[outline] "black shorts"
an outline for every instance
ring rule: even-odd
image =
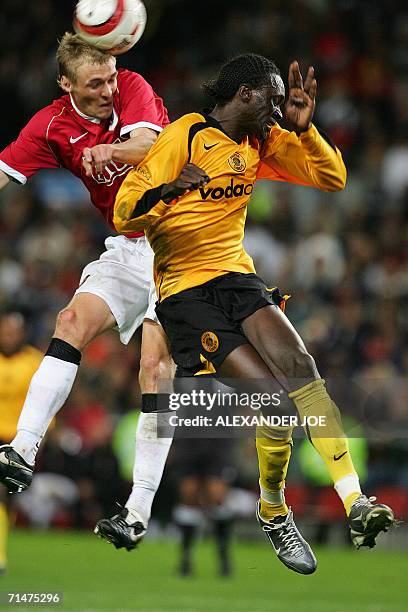
[[[269,305],[283,307],[285,301],[276,287],[268,289],[263,281],[255,274],[247,274],[232,272],[218,277],[204,284],[183,291],[173,295],[156,305],[157,316],[166,333],[170,343],[172,356],[178,367],[178,375],[191,376],[205,371],[210,373],[212,363],[214,372],[224,360],[236,347],[249,343],[241,328],[241,322],[259,309]]]

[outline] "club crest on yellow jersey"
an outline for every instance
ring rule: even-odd
[[[230,166],[234,171],[239,172],[244,172],[246,168],[246,163],[244,158],[241,153],[237,152],[236,151],[233,155],[228,158],[228,162]]]

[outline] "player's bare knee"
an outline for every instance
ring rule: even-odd
[[[59,338],[73,345],[80,350],[87,344],[87,334],[83,325],[81,325],[76,312],[74,308],[67,307],[58,313],[56,323],[55,331],[54,335]]]

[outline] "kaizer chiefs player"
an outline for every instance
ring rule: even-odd
[[[286,102],[284,85],[276,65],[262,56],[247,54],[236,57],[223,66],[217,78],[205,86],[215,100],[215,108],[208,114],[189,113],[166,128],[141,164],[129,173],[117,195],[113,224],[124,234],[144,229],[155,253],[155,279],[159,301],[156,311],[170,341],[173,358],[183,373],[193,374],[202,368],[202,359],[210,361],[221,376],[238,379],[277,380],[295,404],[301,419],[311,416],[325,416],[330,429],[309,426],[307,433],[326,465],[349,518],[352,540],[357,547],[375,545],[376,536],[395,522],[392,510],[363,495],[337,411],[317,370],[315,363],[298,334],[278,305],[281,300],[278,292],[269,290],[256,274],[252,261],[242,247],[247,204],[256,178],[265,178],[307,185],[326,191],[339,191],[345,186],[346,172],[340,152],[312,123],[317,85],[313,68],[309,68],[304,85],[297,61],[289,66],[289,96]],[[258,520],[281,561],[291,569],[305,575],[316,570],[316,560],[310,548],[298,531],[284,497],[285,479],[292,445],[291,430],[279,431],[264,429],[258,433],[257,446],[260,470],[260,499],[257,509]],[[280,106],[291,131],[284,130],[276,122],[282,115]]]
[[[42,360],[41,352],[26,343],[26,337],[27,333],[25,320],[21,313],[9,311],[0,312],[0,444],[9,444],[16,434],[17,423],[29,386],[31,378]],[[0,575],[6,571],[7,541],[9,525],[10,497],[6,492],[10,482],[6,480],[5,485],[0,484]]]

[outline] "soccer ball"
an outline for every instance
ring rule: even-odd
[[[147,18],[145,6],[141,0],[79,0],[76,6],[73,22],[74,30],[80,38],[91,45],[115,55],[124,53],[134,46],[141,37],[144,31]]]

